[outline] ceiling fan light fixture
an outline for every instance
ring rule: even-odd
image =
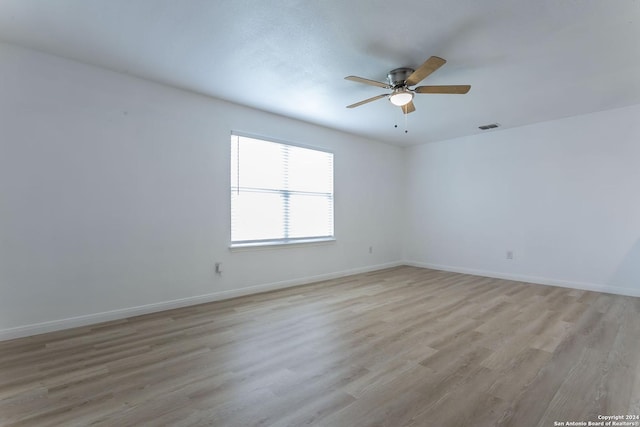
[[[393,91],[393,92],[389,97],[390,102],[395,105],[400,107],[405,105],[412,101],[414,93],[405,88],[400,88],[402,89],[397,89]]]

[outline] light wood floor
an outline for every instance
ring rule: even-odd
[[[193,426],[392,426],[553,426],[555,421],[597,421],[598,415],[640,414],[640,299],[484,278],[409,267],[401,267],[290,289],[180,309],[93,326],[0,343],[0,425],[5,426]]]

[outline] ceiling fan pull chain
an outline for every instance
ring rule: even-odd
[[[404,115],[405,123],[405,134],[408,133],[407,127],[408,128],[407,124],[408,120],[408,114],[402,114]]]

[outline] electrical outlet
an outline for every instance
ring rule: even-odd
[[[506,253],[506,259],[509,260],[513,260],[514,258],[514,252],[512,250],[508,250]]]

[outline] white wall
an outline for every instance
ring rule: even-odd
[[[254,285],[279,286],[396,264],[401,261],[401,213],[404,158],[402,149],[112,72],[8,45],[0,45],[0,338],[24,335],[189,303],[255,291]],[[335,154],[335,225],[337,241],[333,244],[255,251],[229,252],[229,149],[231,129],[332,150]],[[224,263],[224,273],[218,277],[213,270],[215,260]]]
[[[449,270],[640,296],[640,105],[414,147],[408,150],[407,203],[404,258],[412,264]],[[506,260],[506,250],[514,250],[514,260]]]

